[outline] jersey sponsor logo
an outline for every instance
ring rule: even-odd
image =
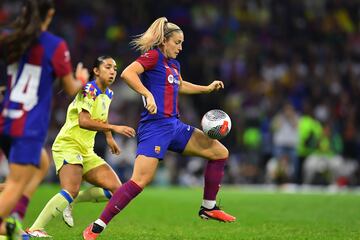
[[[180,81],[175,78],[172,74],[170,74],[167,79],[170,84],[176,83],[174,84],[180,85]]]
[[[106,109],[106,104],[103,98],[102,101],[102,110],[105,111]]]
[[[79,161],[83,161],[83,158],[79,153],[76,157]]]
[[[161,147],[159,146],[155,146],[154,150],[155,152],[155,153],[159,154],[161,150]]]
[[[190,131],[191,128],[190,125],[188,125],[187,130],[188,131]]]

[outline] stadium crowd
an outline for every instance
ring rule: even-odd
[[[215,79],[221,79],[225,84],[224,90],[210,96],[183,97],[180,108],[181,118],[190,124],[199,127],[202,115],[210,109],[219,108],[225,110],[232,119],[233,130],[222,142],[230,149],[230,156],[225,175],[225,183],[284,183],[331,184],[355,186],[360,184],[360,103],[356,100],[360,93],[360,2],[350,0],[261,0],[253,1],[231,0],[222,1],[206,0],[195,1],[181,0],[174,2],[159,0],[155,3],[149,0],[137,1],[85,1],[57,0],[57,14],[51,27],[52,31],[67,40],[74,62],[82,61],[84,65],[90,67],[95,57],[109,53],[116,58],[120,71],[138,55],[128,44],[134,35],[145,30],[146,26],[158,17],[163,16],[182,26],[185,33],[184,49],[179,56],[183,66],[182,76],[187,80],[200,84],[208,84]],[[155,182],[159,184],[201,184],[203,162],[196,158],[187,158],[169,153],[159,170]],[[112,87],[115,93],[110,112],[110,122],[136,127],[142,106],[141,99],[119,79]],[[130,178],[136,150],[136,140],[118,138],[123,153],[119,156],[111,156],[107,150],[104,138],[100,133],[96,143],[96,151],[114,167],[122,180]],[[71,100],[59,91],[53,104],[54,114],[47,140],[48,150],[65,120],[67,105]],[[5,0],[0,2],[0,23],[6,23],[15,16],[21,1]],[[47,179],[55,179],[55,171],[51,170]]]

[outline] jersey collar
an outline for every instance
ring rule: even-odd
[[[92,86],[96,89],[96,96],[97,96],[103,93],[99,87],[97,85],[95,80],[94,80],[90,82]],[[108,88],[106,88],[105,93],[109,98],[110,99],[112,99],[113,95],[113,91]]]

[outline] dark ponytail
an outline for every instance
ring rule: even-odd
[[[112,57],[108,55],[104,55],[102,56],[101,56],[97,58],[96,59],[94,63],[92,68],[91,69],[90,78],[89,76],[89,81],[90,81],[94,80],[95,76],[93,69],[95,68],[99,68],[101,64],[102,64],[104,60],[111,58],[112,60]]]
[[[18,18],[8,27],[10,31],[9,34],[1,35],[0,36],[0,50],[3,54],[0,57],[4,59],[7,64],[14,62],[19,60],[26,50],[34,43],[41,33],[41,24],[45,19],[49,10],[54,8],[53,0],[25,0],[22,7],[21,12]],[[1,29],[0,34],[3,33],[4,29]]]

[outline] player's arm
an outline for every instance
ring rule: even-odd
[[[135,61],[134,62],[129,65],[129,66],[125,68],[121,75],[121,78],[135,91],[145,97],[146,101],[146,108],[151,114],[155,114],[157,111],[157,107],[154,98],[152,94],[142,83],[139,77],[139,75],[143,73],[145,70],[143,66],[139,63],[139,62]]]
[[[92,119],[90,113],[87,111],[83,109],[79,114],[79,124],[80,128],[81,128],[93,131],[101,131],[106,133],[104,134],[108,134],[105,132],[112,131],[113,131],[126,136],[129,137],[134,137],[135,135],[135,131],[133,128],[125,126],[117,125],[110,124],[106,122],[103,122]]]
[[[60,79],[64,90],[68,95],[73,96],[88,82],[89,74],[87,69],[83,67],[82,63],[79,63],[76,68],[75,77],[74,77],[70,54],[68,47],[65,41],[61,41],[58,45],[53,54],[51,61],[54,68],[55,75]]]
[[[61,79],[64,91],[68,94],[68,95],[73,96],[88,82],[89,74],[87,69],[83,67],[82,63],[78,63],[75,73],[75,79],[72,72],[62,77]]]
[[[4,91],[5,93],[6,87],[4,86],[0,86],[0,103],[2,102],[4,95]]]
[[[119,154],[121,153],[121,149],[120,148],[117,144],[115,140],[112,135],[111,131],[104,131],[104,133],[106,137],[106,141],[109,147],[112,154],[120,155]]]
[[[188,82],[183,80],[181,76],[180,75],[181,82],[180,86],[179,93],[184,94],[199,94],[208,93],[219,90],[224,88],[224,85],[222,81],[216,80],[207,86],[199,85]]]

